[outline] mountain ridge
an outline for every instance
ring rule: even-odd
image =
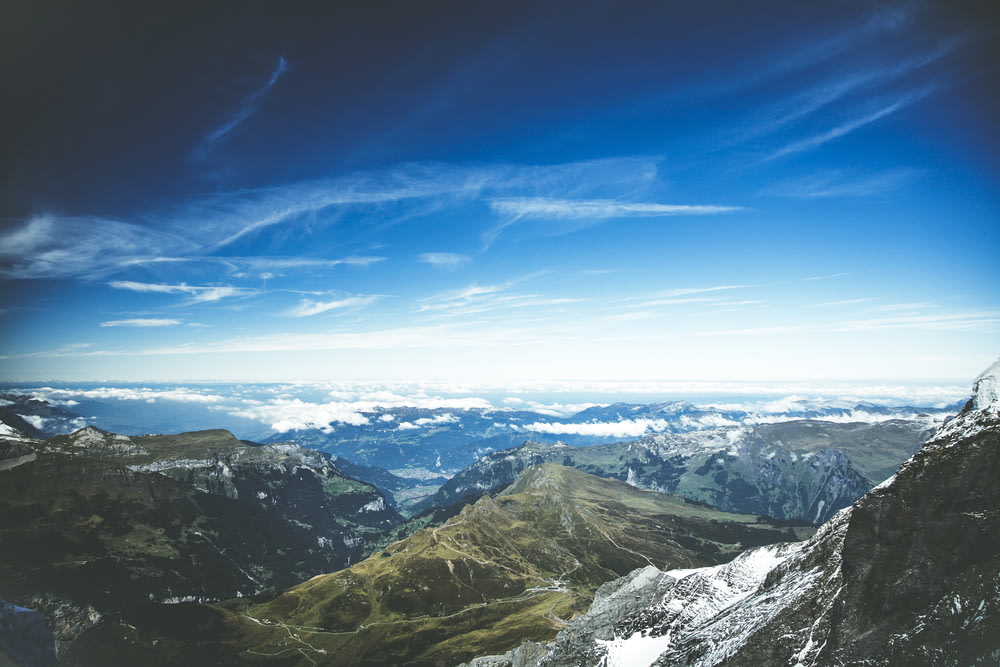
[[[962,412],[947,423],[893,475],[850,507],[840,511],[806,542],[751,549],[725,565],[684,571],[639,570],[601,589],[592,607],[596,611],[577,618],[548,645],[527,644],[505,655],[484,656],[468,663],[475,667],[600,665],[724,665],[797,664],[805,667],[838,664],[893,665],[951,665],[996,664],[1000,653],[1000,496],[995,481],[1000,473],[1000,414],[996,391],[1000,370],[997,364],[977,379],[974,395]],[[634,591],[643,604],[635,605],[621,591]]]

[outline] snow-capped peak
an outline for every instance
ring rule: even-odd
[[[1000,358],[993,365],[976,378],[973,387],[973,409],[995,412],[1000,412]]]

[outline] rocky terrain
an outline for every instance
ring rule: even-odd
[[[254,595],[287,587],[317,574],[342,568],[367,556],[368,543],[401,521],[374,487],[342,475],[326,455],[290,445],[258,445],[242,442],[223,430],[164,436],[126,437],[89,427],[45,441],[9,433],[0,439],[0,598],[45,612],[62,647],[92,624],[129,606],[154,600],[218,599],[241,595]]]
[[[525,471],[516,483],[495,497],[484,497],[442,525],[423,529],[341,572],[315,577],[268,601],[240,599],[213,605],[153,605],[129,610],[119,623],[106,623],[81,638],[68,658],[71,664],[94,665],[113,653],[136,663],[242,664],[268,658],[268,664],[405,665],[454,664],[471,658],[486,647],[507,650],[525,639],[550,640],[566,621],[585,610],[599,585],[641,566],[688,567],[727,561],[748,546],[798,539],[812,530],[769,524],[751,516],[729,514],[678,498],[591,476],[571,468],[547,464]]]
[[[623,480],[637,487],[676,494],[729,511],[767,515],[776,518],[822,523],[887,477],[934,432],[928,420],[892,420],[871,424],[801,420],[740,427],[734,426],[688,433],[651,435],[631,442],[581,447],[530,442],[514,449],[488,454],[449,480],[436,494],[415,508],[445,507],[466,497],[480,495],[511,483],[523,469],[546,461],[572,466],[592,474]]]
[[[748,551],[727,564],[703,569],[666,571],[649,567],[602,587],[587,615],[572,621],[550,645],[527,644],[510,653],[472,660],[474,667],[584,665],[628,666],[793,664],[800,665],[994,665],[1000,658],[1000,486],[1000,361],[977,380],[971,402],[893,476],[833,518],[809,540],[796,544],[774,545]]]

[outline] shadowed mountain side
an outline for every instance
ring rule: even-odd
[[[690,567],[726,561],[748,546],[798,539],[811,531],[759,523],[755,517],[731,514],[556,465],[544,465],[526,471],[515,484],[496,497],[484,497],[441,526],[424,529],[345,571],[313,578],[262,604],[240,599],[216,605],[149,607],[126,614],[125,621],[138,630],[106,625],[83,639],[72,664],[97,664],[108,646],[149,664],[167,664],[175,658],[202,664],[237,664],[274,656],[264,664],[409,665],[453,665],[482,652],[507,650],[526,640],[548,640],[571,618],[586,609],[597,586],[640,566]]]
[[[164,436],[126,437],[90,427],[45,441],[17,436],[0,437],[0,597],[45,612],[62,648],[101,617],[141,603],[165,600],[213,600],[280,590],[316,574],[337,570],[366,555],[365,543],[400,522],[374,487],[341,475],[326,455],[290,445],[259,446],[239,441],[226,431],[207,431]]]

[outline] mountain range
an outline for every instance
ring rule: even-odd
[[[222,429],[168,435],[124,436],[89,427],[46,439],[21,412],[49,409],[42,403],[4,399],[0,440],[0,598],[15,603],[0,606],[0,652],[39,665],[113,664],[426,665],[509,665],[994,664],[1000,652],[997,635],[1000,553],[996,539],[998,496],[989,486],[1000,470],[1000,363],[978,378],[971,402],[935,432],[933,415],[859,423],[815,419],[714,425],[703,413],[695,423],[684,404],[659,405],[660,416],[676,411],[659,433],[598,445],[532,442],[498,451],[479,450],[479,459],[447,481],[427,468],[385,470],[293,444],[244,442]],[[580,418],[627,420],[631,404],[616,404]],[[417,425],[413,429],[462,426],[454,414]],[[411,482],[439,490],[421,504]],[[53,413],[35,420],[41,426],[77,416]],[[405,497],[409,521],[392,506]],[[17,429],[15,416],[37,431]]]
[[[483,497],[440,526],[425,528],[340,572],[315,577],[268,600],[235,599],[212,605],[148,605],[128,610],[119,623],[101,625],[80,639],[67,656],[67,664],[97,664],[108,655],[120,655],[135,663],[168,664],[179,661],[201,664],[240,664],[267,656],[276,664],[399,665],[455,664],[491,648],[505,648],[524,639],[551,637],[569,618],[586,610],[597,586],[641,566],[686,567],[727,561],[748,546],[793,540],[812,532],[811,528],[776,525],[751,516],[730,514],[674,496],[642,490],[614,480],[606,480],[566,467],[547,464],[532,468],[496,497]]]
[[[928,427],[957,412],[961,405],[938,408],[894,407],[860,403],[850,408],[818,407],[803,403],[783,407],[781,414],[764,414],[748,410],[698,406],[682,400],[650,404],[616,403],[606,406],[594,406],[563,417],[541,412],[476,408],[377,408],[360,414],[366,422],[359,425],[337,422],[291,431],[276,431],[261,437],[262,441],[292,441],[362,464],[397,471],[404,476],[435,474],[451,476],[488,453],[517,446],[527,440],[550,444],[559,442],[579,446],[631,441],[642,435],[687,433],[726,427],[748,426],[792,420],[812,419],[845,423],[874,423],[893,419],[923,421]]]
[[[822,523],[887,477],[934,432],[925,420],[892,420],[870,424],[796,420],[780,423],[738,427],[733,426],[686,433],[650,435],[634,441],[582,447],[529,442],[512,449],[487,454],[445,483],[433,496],[416,505],[414,511],[447,506],[468,497],[474,497],[511,483],[524,469],[547,461],[575,467],[594,475],[619,479],[637,487],[681,495],[729,511]]]
[[[668,571],[649,566],[603,586],[587,614],[571,622],[552,643],[527,643],[511,653],[472,660],[472,667],[603,665],[638,667],[676,665],[995,665],[1000,659],[1000,489],[995,482],[1000,471],[1000,361],[977,379],[971,401],[892,477],[842,511],[805,542],[753,548],[725,565]]]

